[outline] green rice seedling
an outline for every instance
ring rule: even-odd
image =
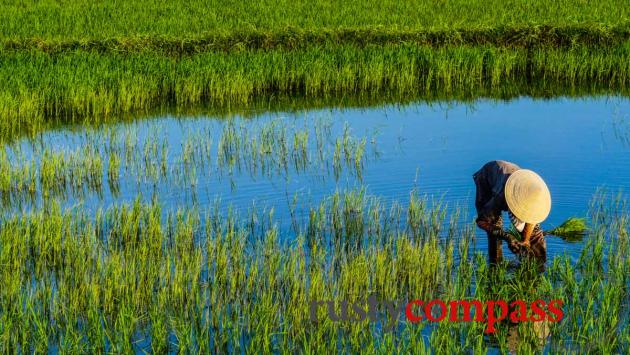
[[[43,158],[40,164],[40,182],[43,194],[47,194],[51,191],[54,191],[60,188],[65,188],[67,183],[66,169],[68,164],[63,154],[61,153],[53,153],[47,150],[44,153]]]
[[[340,138],[337,138],[336,142],[335,143],[335,149],[333,155],[333,167],[334,171],[335,179],[338,180],[341,173],[342,167],[341,150],[342,152],[342,143]]]
[[[305,170],[308,164],[308,150],[309,144],[308,131],[304,131],[300,132],[295,132],[293,139],[293,145],[292,149],[293,153],[294,168],[298,171],[302,171]]]
[[[78,164],[84,165],[82,167],[86,172],[86,176],[88,186],[89,185],[94,189],[99,189],[102,183],[103,174],[103,163],[100,154],[94,148],[88,147],[83,152],[83,156],[79,160]]]
[[[258,125],[247,126],[241,123],[228,122],[219,128],[219,140],[216,144],[208,127],[203,132],[185,131],[181,150],[174,154],[169,154],[169,142],[166,138],[154,140],[162,128],[158,125],[148,127],[148,135],[140,135],[137,127],[131,126],[113,127],[103,136],[90,129],[80,135],[69,135],[65,138],[71,148],[61,148],[44,140],[37,142],[37,148],[25,155],[7,150],[0,158],[0,165],[6,168],[0,188],[7,207],[11,201],[33,205],[40,194],[45,197],[88,197],[91,193],[102,197],[102,185],[106,180],[111,194],[118,195],[120,183],[136,182],[138,190],[144,184],[158,185],[167,183],[190,189],[192,194],[196,193],[198,179],[214,175],[247,173],[253,178],[263,177],[271,179],[292,174],[318,174],[323,180],[328,172],[335,171],[339,178],[343,172],[358,176],[369,158],[363,148],[367,139],[344,134],[351,160],[338,159],[332,162],[328,160],[333,148],[334,136],[316,143],[309,139],[310,131],[318,127],[291,125],[278,118]],[[319,152],[313,152],[312,147],[319,143]]]
[[[136,152],[136,147],[138,139],[137,136],[138,132],[136,131],[138,130],[130,129],[125,131],[124,138],[124,142],[125,162],[128,167],[134,160],[134,156]]]
[[[107,178],[109,187],[112,194],[117,195],[119,190],[120,170],[120,157],[116,151],[111,151],[109,154],[108,164],[107,171]]]
[[[364,197],[366,191],[362,190],[352,191],[343,194],[343,210],[342,210],[344,229],[344,235],[345,239],[341,244],[349,247],[358,251],[362,245],[362,238],[364,234],[364,212],[366,201]]]
[[[587,233],[588,229],[585,218],[571,217],[564,222],[560,225],[552,229],[544,232],[547,234],[554,235],[560,237],[564,240],[569,241],[574,241],[579,240]]]
[[[116,181],[119,179],[120,173],[120,158],[117,152],[113,151],[109,154],[108,171],[108,177],[109,181]]]
[[[12,157],[18,163],[13,163],[9,161],[5,150],[0,153],[0,167],[3,172],[0,176],[0,193],[2,196],[3,203],[7,206],[21,201],[20,197],[25,195],[29,197],[32,202],[37,190],[37,171],[34,160],[29,164],[19,157]]]
[[[587,234],[588,230],[585,218],[571,217],[564,222],[560,225],[549,230],[545,230],[543,234],[559,237],[566,241],[573,242],[580,241]],[[511,234],[519,240],[523,239],[520,232],[511,225],[508,231]]]
[[[137,202],[108,212],[105,218],[87,224],[80,216],[53,209],[3,221],[15,227],[0,230],[3,245],[13,247],[43,244],[29,238],[11,239],[13,235],[41,222],[61,226],[65,229],[82,231],[83,238],[70,232],[60,246],[63,254],[68,271],[47,267],[32,284],[27,273],[2,273],[3,281],[20,280],[19,287],[9,286],[0,293],[4,309],[16,309],[7,301],[11,291],[23,293],[23,281],[38,289],[44,280],[55,275],[58,280],[57,296],[65,310],[50,313],[60,327],[58,336],[34,323],[25,326],[48,332],[49,339],[66,349],[91,351],[100,347],[102,336],[95,334],[79,342],[72,341],[85,330],[71,325],[89,313],[81,312],[83,300],[97,303],[90,307],[103,315],[89,322],[105,327],[109,346],[121,350],[134,351],[139,329],[146,326],[152,328],[151,349],[240,348],[247,351],[263,348],[270,350],[333,351],[339,347],[358,350],[369,346],[392,350],[414,347],[435,349],[439,347],[458,351],[473,348],[486,352],[491,345],[503,351],[538,351],[537,335],[524,326],[517,344],[509,343],[509,324],[502,324],[493,345],[484,339],[482,323],[443,323],[439,325],[402,323],[391,333],[360,323],[308,322],[306,310],[311,299],[337,299],[360,300],[360,295],[370,290],[377,291],[385,300],[405,297],[493,299],[566,297],[570,301],[572,293],[562,287],[567,282],[556,278],[575,268],[563,269],[564,261],[553,261],[549,276],[539,275],[534,289],[526,268],[513,275],[502,264],[491,278],[483,254],[476,252],[451,273],[452,280],[445,279],[450,251],[441,248],[436,237],[413,238],[384,218],[382,230],[391,230],[394,239],[382,245],[370,244],[361,250],[328,249],[304,259],[304,239],[298,237],[295,244],[285,245],[278,241],[279,231],[271,225],[262,238],[248,239],[250,228],[242,229],[235,214],[208,216],[202,229],[194,211],[170,214],[165,227],[159,207]],[[588,345],[577,341],[582,335],[575,333],[570,321],[555,328],[550,342],[571,341],[578,350]],[[604,286],[609,290],[597,304],[615,314],[622,306],[613,295],[622,295],[614,287]],[[602,283],[609,286],[610,275],[602,274],[596,278],[585,277],[577,294],[587,298],[589,287]],[[29,266],[28,259],[41,256],[0,252],[3,263],[15,258],[17,268]],[[594,346],[601,350],[619,351],[628,346],[620,342],[603,343],[603,339]],[[459,245],[460,255],[468,254],[472,234],[464,231]],[[87,278],[99,288],[88,288],[101,297],[85,297],[88,292],[83,283],[72,283]],[[595,332],[597,340],[616,320],[606,313],[602,321],[612,323]],[[580,315],[578,305],[570,302],[565,309],[569,318]],[[50,229],[34,229],[48,242]],[[30,308],[35,312],[44,312],[51,302],[38,302],[43,308]],[[335,257],[338,269],[320,261]],[[147,323],[137,320],[136,311],[148,315]],[[587,324],[593,320],[594,312],[581,319]],[[420,331],[430,326],[430,337],[424,337]],[[627,273],[627,269],[612,271],[617,277]],[[175,336],[178,342],[168,344],[168,334]],[[55,294],[40,293],[44,301]],[[206,334],[196,331],[198,327],[210,330]],[[1,336],[3,346],[7,346],[8,338]],[[340,223],[359,223],[345,218]],[[198,231],[204,234],[203,243],[199,238]],[[203,319],[204,310],[212,310]]]
[[[364,137],[357,145],[354,154],[354,167],[357,174],[357,176],[361,181],[362,174],[361,174],[363,167],[363,159],[365,152],[366,139]]]
[[[228,121],[224,130],[218,143],[218,160],[219,166],[225,166],[232,168],[240,158],[239,154],[240,150],[239,146],[240,142],[237,138],[236,128],[233,121]]]

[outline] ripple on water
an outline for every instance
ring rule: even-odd
[[[413,188],[420,195],[447,205],[450,211],[460,208],[467,209],[468,215],[458,223],[471,223],[474,212],[474,186],[471,175],[488,160],[505,159],[539,172],[546,180],[552,193],[553,210],[545,226],[555,226],[571,216],[584,216],[595,191],[603,186],[613,191],[630,188],[630,146],[623,138],[623,125],[619,123],[619,115],[630,113],[630,103],[627,99],[607,98],[540,100],[523,98],[507,102],[481,101],[474,103],[474,110],[463,104],[451,104],[448,108],[415,104],[402,108],[392,106],[368,109],[336,109],[293,113],[259,113],[253,118],[243,119],[236,117],[232,122],[257,137],[265,125],[279,122],[290,129],[308,131],[310,161],[317,161],[315,127],[327,127],[323,136],[326,148],[324,160],[302,172],[297,171],[289,165],[288,175],[276,169],[271,175],[249,174],[246,169],[229,171],[218,169],[216,155],[219,141],[228,121],[218,118],[177,119],[172,117],[158,118],[113,126],[111,130],[120,132],[123,144],[127,134],[136,141],[141,158],[144,147],[140,143],[157,138],[167,143],[169,167],[179,164],[186,141],[194,147],[210,144],[211,166],[200,167],[194,187],[189,183],[172,183],[177,179],[172,176],[156,182],[138,182],[135,177],[122,174],[120,195],[112,196],[107,187],[103,197],[68,198],[67,205],[73,205],[80,201],[90,210],[116,202],[132,200],[140,191],[148,200],[154,193],[167,210],[195,203],[201,210],[213,205],[219,197],[224,207],[230,204],[242,211],[247,211],[255,201],[258,207],[273,207],[279,219],[287,221],[292,198],[296,195],[302,212],[334,192],[364,187],[367,195],[377,196],[385,206],[398,202],[405,207]],[[343,166],[341,174],[335,178],[333,162],[336,138],[343,138],[345,125],[356,142],[367,139],[361,173],[353,170],[353,162]],[[45,132],[34,145],[24,141],[18,144],[27,160],[33,156],[32,146],[71,150],[86,140],[85,130]],[[550,255],[578,252],[580,244],[568,244],[556,238],[548,238]],[[201,138],[206,134],[212,137],[211,144]],[[102,152],[104,165],[108,160],[108,152]]]

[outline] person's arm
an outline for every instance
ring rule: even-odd
[[[492,223],[487,219],[483,218],[479,218],[475,221],[479,227],[489,233],[493,236],[497,238],[505,241],[509,243],[517,241],[515,237],[511,234],[505,231],[501,228],[497,226]]]
[[[511,234],[506,232],[501,228],[496,226],[487,219],[481,217],[476,220],[477,225],[482,229],[489,233],[496,238],[506,241],[510,250],[514,254],[520,254],[522,251],[521,243]]]
[[[521,244],[527,247],[531,246],[530,245],[530,239],[534,230],[535,224],[527,223],[526,223],[522,232],[523,240]]]

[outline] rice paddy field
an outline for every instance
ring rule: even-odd
[[[55,124],[117,121],[129,116],[149,116],[158,112],[188,111],[195,105],[230,111],[237,107],[246,110],[259,105],[268,106],[299,97],[316,100],[353,96],[360,102],[388,97],[394,101],[413,99],[499,97],[561,95],[578,91],[592,94],[611,91],[628,95],[630,22],[624,0],[587,1],[567,0],[550,3],[542,1],[385,1],[374,4],[356,0],[333,4],[323,1],[268,2],[209,1],[72,1],[6,1],[0,4],[0,134],[5,140],[17,134],[33,134]]]
[[[27,1],[2,1],[0,11],[0,353],[449,353],[583,353],[624,354],[630,352],[630,217],[627,192],[630,185],[630,21],[626,1],[423,1],[195,1]],[[554,204],[543,229],[563,236],[546,236],[548,254],[544,269],[514,256],[504,247],[505,262],[488,265],[486,234],[475,226],[473,175],[487,160],[506,159],[538,172],[549,186]],[[411,321],[400,307],[413,299],[453,301],[561,301],[562,319],[533,322],[498,321],[495,333],[487,333],[489,321]],[[564,235],[567,219],[587,230],[570,237]],[[313,309],[313,302],[333,303]]]

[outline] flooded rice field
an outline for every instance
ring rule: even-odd
[[[326,109],[286,112],[258,112],[242,117],[158,117],[99,127],[66,127],[10,143],[0,152],[2,211],[2,264],[15,268],[2,276],[7,285],[1,297],[12,312],[5,312],[4,345],[16,348],[53,351],[199,351],[360,350],[366,343],[381,351],[441,346],[456,351],[473,348],[479,351],[593,349],[616,352],[627,347],[628,322],[627,295],[629,264],[625,192],[630,186],[630,101],[616,96],[574,99],[492,101],[425,103],[368,108]],[[574,243],[548,236],[548,270],[535,281],[503,271],[501,286],[487,291],[486,236],[473,224],[475,188],[471,175],[489,160],[507,160],[537,172],[546,180],[552,195],[552,211],[542,228],[553,228],[572,216],[589,219],[590,235]],[[311,299],[362,300],[372,293],[386,300],[432,297],[448,299],[538,299],[564,299],[567,320],[543,332],[529,323],[478,338],[485,326],[475,323],[413,325],[396,318],[389,333],[387,320],[346,324],[327,322],[317,328],[307,321]],[[11,330],[28,329],[24,339],[11,337]],[[587,331],[597,340],[591,349],[582,335]],[[590,294],[603,295],[586,303]],[[621,335],[612,343],[608,335]],[[332,337],[338,342],[321,342]]]
[[[67,208],[79,208],[93,213],[112,204],[133,200],[158,201],[165,211],[185,207],[245,211],[253,208],[274,209],[278,223],[289,227],[292,216],[308,216],[308,209],[336,192],[359,190],[389,206],[395,201],[406,207],[411,191],[453,210],[472,212],[460,223],[470,223],[474,217],[474,185],[471,175],[488,160],[507,160],[538,172],[548,182],[554,206],[545,226],[553,227],[572,216],[586,216],[591,201],[597,192],[622,193],[630,186],[630,102],[624,98],[602,97],[598,98],[539,100],[524,98],[508,102],[484,101],[464,104],[455,102],[369,108],[309,110],[302,112],[261,112],[242,117],[158,117],[96,128],[73,127],[45,132],[35,139],[24,139],[6,146],[0,160],[5,176],[2,191],[4,213],[27,211],[53,198]],[[566,244],[557,245],[551,240],[550,252],[566,250]]]

